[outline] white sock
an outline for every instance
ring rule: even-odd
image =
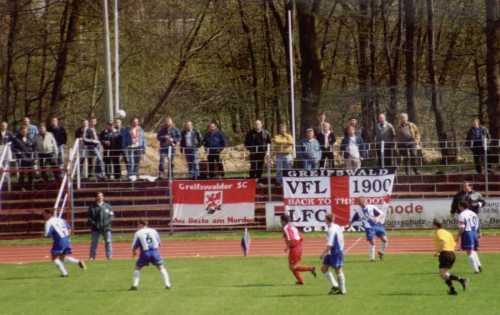
[[[70,256],[66,256],[64,259],[64,262],[74,264],[79,264],[80,261],[79,260],[75,258]]]
[[[140,271],[138,270],[134,270],[133,275],[133,280],[132,285],[133,287],[137,287],[139,286],[140,278]]]
[[[339,286],[336,280],[333,275],[330,271],[328,271],[324,273],[324,275],[328,282],[330,283],[331,287],[336,287],[338,288]]]
[[[54,261],[54,263],[58,269],[60,271],[61,275],[66,276],[68,275],[67,271],[62,261],[58,258],[57,257]]]
[[[376,249],[375,245],[370,245],[369,248],[369,259],[371,260],[375,260],[375,253]]]
[[[469,262],[475,272],[479,272],[479,267],[477,263],[476,264],[476,260],[473,253],[471,253],[468,257]]]
[[[385,250],[388,246],[388,241],[382,241],[381,247],[380,251],[382,252],[380,253],[385,253]]]
[[[476,263],[480,268],[481,264],[477,251],[473,251],[472,253],[475,259]]]
[[[163,265],[159,267],[159,269],[160,273],[164,282],[165,287],[166,287],[170,288],[171,286],[169,275],[165,267]]]
[[[338,273],[337,276],[339,284],[339,288],[341,292],[345,294],[346,293],[345,278],[344,274],[342,271]]]

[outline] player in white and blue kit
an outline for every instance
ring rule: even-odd
[[[385,212],[375,206],[367,204],[366,198],[360,197],[358,200],[358,204],[360,208],[356,211],[351,220],[351,225],[346,229],[355,224],[360,224],[364,228],[366,235],[366,239],[370,245],[369,250],[369,257],[370,261],[375,261],[375,256],[376,248],[374,240],[375,237],[379,238],[382,242],[380,251],[378,251],[378,255],[381,261],[382,260],[386,249],[388,245],[388,241],[384,225],[385,221]]]
[[[54,263],[60,272],[61,277],[68,277],[68,273],[65,267],[64,262],[76,264],[81,268],[85,270],[86,266],[84,262],[71,256],[72,252],[70,235],[71,231],[70,227],[65,220],[53,214],[53,211],[49,210],[45,210],[43,213],[43,217],[45,221],[45,237],[50,237],[54,241],[51,250],[51,258]]]
[[[325,277],[331,285],[331,289],[329,294],[343,294],[341,295],[347,294],[345,282],[345,277],[343,272],[344,258],[344,242],[343,229],[338,225],[333,222],[333,214],[326,214],[325,221],[327,225],[327,240],[326,247],[321,256],[322,264],[321,270]],[[335,279],[333,275],[329,270],[330,267],[334,269],[336,274],[337,279]]]
[[[144,267],[152,264],[158,268],[162,277],[166,289],[170,289],[172,287],[168,273],[166,269],[162,258],[159,253],[160,239],[158,232],[154,229],[148,227],[146,220],[139,220],[138,225],[139,230],[135,233],[132,245],[132,253],[135,258],[138,249],[141,252],[136,263],[135,269],[133,273],[133,282],[130,290],[137,290],[140,282],[140,270]]]
[[[460,201],[458,207],[459,211],[458,218],[459,236],[461,245],[461,249],[467,252],[469,262],[473,268],[476,273],[482,272],[482,268],[477,251],[479,244],[478,233],[480,225],[479,218],[477,214],[468,208],[469,205],[467,201],[463,200],[465,201]]]

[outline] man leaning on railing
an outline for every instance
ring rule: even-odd
[[[38,157],[41,175],[43,179],[46,183],[49,179],[48,173],[51,172],[55,180],[61,180],[61,172],[59,166],[57,162],[58,152],[58,145],[52,133],[47,131],[45,124],[41,124],[39,130],[39,134],[35,138],[36,150]]]
[[[484,161],[486,153],[485,149],[485,145],[488,145],[490,140],[490,134],[488,129],[480,124],[480,120],[477,118],[473,120],[473,124],[468,131],[466,139],[466,145],[472,151],[476,172],[481,175],[484,164]],[[488,160],[487,162],[488,170],[486,171],[492,172],[492,167]]]
[[[167,116],[164,120],[162,127],[159,130],[157,134],[157,139],[160,144],[159,154],[160,158],[159,163],[159,177],[165,177],[165,160],[170,157],[170,163],[172,170],[174,167],[174,163],[176,151],[176,145],[180,142],[181,138],[181,134],[178,128],[176,128],[171,117]],[[171,154],[169,157],[169,149]],[[172,174],[167,174],[170,176]],[[170,171],[169,169],[167,173]]]
[[[227,145],[227,141],[225,136],[223,132],[218,129],[217,125],[212,121],[208,126],[207,132],[204,136],[203,140],[203,144],[207,153],[208,165],[208,178],[224,177],[224,170],[220,155],[222,151]]]
[[[378,162],[379,167],[388,167],[392,166],[393,156],[394,144],[396,133],[394,128],[392,124],[387,122],[385,114],[381,113],[378,117],[378,120],[375,127],[376,134],[375,139],[377,148]],[[383,147],[381,146],[383,141]]]
[[[402,157],[405,168],[406,175],[410,175],[410,169],[413,168],[415,175],[420,175],[419,171],[417,167],[418,154],[418,150],[420,146],[421,138],[420,132],[417,126],[413,123],[408,121],[408,114],[404,113],[400,113],[400,123],[397,130],[397,139],[399,155]]]
[[[264,167],[264,162],[267,150],[267,146],[271,143],[271,137],[268,131],[263,128],[263,124],[260,120],[256,120],[253,127],[246,135],[244,144],[246,149],[250,152],[250,169],[249,178],[261,179]]]
[[[287,127],[286,123],[280,123],[279,128],[279,133],[274,136],[272,142],[276,156],[275,155],[276,163],[276,180],[277,184],[282,185],[283,172],[292,168],[293,160],[293,155],[292,157],[294,140],[292,135],[287,132]]]
[[[21,126],[17,135],[14,139],[13,144],[13,151],[18,162],[19,174],[19,186],[23,189],[32,190],[34,166],[35,144],[34,140],[28,136],[28,126]],[[26,181],[26,175],[27,177],[27,184]]]
[[[303,168],[307,170],[312,170],[318,168],[321,157],[321,149],[319,143],[315,137],[313,128],[308,128],[305,132],[305,137],[299,142],[299,146],[297,148],[297,155],[301,163]]]
[[[183,129],[181,133],[180,145],[182,152],[185,156],[188,168],[189,174],[192,180],[196,180],[200,175],[199,164],[199,149],[202,144],[202,138],[200,132],[194,128],[192,121],[186,121]]]

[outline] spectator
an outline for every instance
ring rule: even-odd
[[[175,127],[173,121],[171,117],[165,117],[163,126],[160,129],[157,134],[157,139],[160,144],[160,149],[159,153],[160,157],[159,166],[159,171],[160,177],[164,176],[165,172],[165,168],[164,164],[165,160],[168,156],[169,150],[171,150],[171,166],[173,170],[174,166],[174,162],[176,150],[176,145],[180,142],[181,136],[179,129]]]
[[[300,141],[298,151],[298,155],[299,159],[302,163],[304,169],[308,170],[312,170],[318,168],[321,157],[321,150],[319,142],[315,139],[314,135],[314,131],[311,127],[305,130],[305,138]]]
[[[405,112],[400,115],[400,123],[398,127],[396,137],[398,145],[398,150],[403,159],[403,164],[406,165],[405,172],[406,170],[406,175],[410,175],[410,168],[412,167],[416,176],[420,174],[417,168],[416,164],[418,156],[418,149],[420,145],[420,138],[421,140],[420,132],[417,126],[413,123],[408,121],[408,116]]]
[[[321,133],[317,134],[317,139],[321,147],[321,154],[320,167],[327,168],[335,168],[334,153],[334,145],[336,141],[336,137],[331,129],[331,125],[327,122],[322,123],[322,128]]]
[[[113,122],[108,122],[105,129],[99,134],[99,138],[103,148],[104,171],[108,179],[118,179],[121,177],[120,156],[120,151],[122,150],[122,146],[120,138],[120,134],[118,130],[114,128]]]
[[[89,126],[89,121],[86,119],[81,120],[82,124],[77,130],[76,128],[75,134],[75,138],[77,139],[81,139],[83,138],[85,129],[87,129]]]
[[[459,214],[459,202],[463,201],[467,202],[469,206],[469,209],[479,215],[480,210],[486,203],[486,202],[480,193],[473,190],[473,185],[469,182],[464,182],[462,188],[453,198],[451,209],[451,214]]]
[[[64,152],[65,146],[67,143],[67,135],[66,131],[64,127],[60,125],[59,120],[56,116],[51,119],[51,124],[48,126],[47,131],[51,133],[54,137],[57,143],[58,149],[57,162],[58,166],[62,169],[64,166]]]
[[[75,139],[79,139],[80,141],[79,147],[80,149],[80,159],[79,163],[80,167],[80,173],[83,174],[84,165],[87,154],[86,153],[85,146],[83,142],[83,138],[85,130],[89,127],[89,120],[85,119],[81,121],[82,125],[75,131]]]
[[[212,122],[208,125],[208,129],[206,134],[204,135],[203,144],[207,152],[208,166],[208,178],[214,178],[218,176],[223,176],[223,165],[220,158],[220,154],[227,144],[226,138],[222,131],[219,130],[216,124]]]
[[[315,134],[318,134],[322,132],[325,123],[329,123],[327,121],[326,113],[324,112],[320,112],[318,116],[318,125],[315,129]]]
[[[202,143],[202,138],[200,132],[193,127],[193,123],[190,121],[186,121],[184,127],[181,133],[180,145],[182,151],[185,156],[188,167],[188,169],[191,179],[195,180],[200,176],[199,167],[199,148]]]
[[[139,118],[132,118],[131,125],[127,130],[126,136],[124,140],[124,144],[127,149],[127,156],[128,166],[127,170],[129,179],[135,181],[139,173],[140,162],[143,154],[144,154],[146,146],[144,131],[140,125]]]
[[[32,124],[31,125],[31,121],[29,117],[25,117],[22,119],[21,126],[21,127],[24,126],[27,128],[28,132],[27,136],[33,141],[38,134],[38,129],[36,125]],[[20,132],[20,129],[19,130]]]
[[[264,166],[264,162],[267,151],[267,145],[271,143],[271,136],[267,130],[263,129],[263,125],[260,120],[256,120],[253,128],[246,135],[244,144],[246,148],[250,153],[250,178],[261,179]]]
[[[86,153],[89,163],[90,168],[95,162],[95,165],[92,173],[94,173],[97,179],[105,179],[104,168],[104,164],[101,153],[101,144],[96,130],[97,120],[96,118],[92,118],[89,120],[89,124],[88,128],[84,129],[83,136],[83,141]],[[94,159],[94,161],[91,160]]]
[[[348,121],[348,122],[345,129],[344,130],[344,137],[348,135],[348,131],[347,130],[350,126],[354,127],[356,137],[357,136],[362,137],[362,129],[358,124],[358,120],[355,118],[350,118]]]
[[[346,132],[347,132],[346,136],[342,139],[341,146],[340,150],[345,163],[345,167],[348,169],[357,169],[361,167],[361,160],[366,157],[366,152],[365,144],[361,136],[356,134],[356,128],[352,125],[348,126]]]
[[[47,182],[49,180],[48,173],[49,168],[53,175],[54,179],[60,179],[60,171],[58,167],[57,159],[58,155],[58,146],[56,141],[52,133],[48,132],[45,124],[41,124],[39,130],[39,134],[35,137],[36,151],[38,155],[39,165],[40,166],[42,179]]]
[[[115,152],[118,156],[118,164],[120,169],[119,172],[118,177],[115,177],[115,179],[120,179],[121,177],[121,161],[119,160],[123,160],[123,164],[126,166],[128,165],[127,160],[127,149],[125,145],[125,140],[128,136],[128,133],[127,128],[122,127],[122,120],[120,119],[115,119],[114,123],[114,127],[117,131],[119,135],[118,139],[116,139],[117,143],[120,148],[121,149],[116,152]]]
[[[13,143],[13,151],[18,162],[19,172],[19,184],[22,189],[31,189],[33,182],[33,169],[34,163],[35,143],[28,135],[28,127],[25,126],[21,126],[16,137],[14,138]],[[26,174],[28,178],[27,186],[26,183]]]
[[[276,180],[278,184],[282,185],[283,171],[291,169],[293,160],[292,156],[294,140],[291,134],[287,133],[287,126],[284,122],[279,125],[279,133],[273,137],[272,141],[276,155]]]
[[[12,143],[14,139],[14,135],[8,130],[8,123],[4,121],[0,123],[0,156],[3,152],[4,148],[8,143]],[[5,161],[8,162],[12,161],[12,147],[6,152]]]
[[[102,235],[105,243],[105,255],[109,261],[112,257],[112,221],[114,214],[110,205],[104,201],[104,196],[102,192],[98,192],[96,196],[96,202],[88,208],[88,221],[91,231],[91,244],[89,258],[91,260],[95,260],[100,236]]]
[[[379,162],[379,166],[389,167],[392,166],[392,161],[394,145],[395,136],[396,134],[393,125],[387,122],[385,114],[381,113],[378,117],[378,121],[375,127],[376,135],[375,140],[377,147],[378,156]],[[384,142],[384,148],[382,152],[382,142]]]
[[[472,127],[468,131],[466,139],[466,145],[472,150],[476,173],[481,174],[484,163],[485,151],[485,143],[487,146],[490,139],[490,134],[487,128],[480,125],[480,119],[474,119]],[[491,170],[491,166],[488,162],[488,169]]]

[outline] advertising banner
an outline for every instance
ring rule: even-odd
[[[173,225],[242,225],[253,223],[255,219],[255,207],[256,181],[253,179],[248,180],[228,179],[223,180],[206,180],[202,181],[184,180],[175,180],[172,187],[173,197]]]
[[[284,204],[285,210],[291,217],[296,226],[317,229],[321,229],[324,225],[324,218],[327,213],[333,212],[336,222],[341,225],[347,225],[350,219],[352,208],[355,209],[358,197],[365,197],[370,204],[383,205],[390,202],[394,181],[394,169],[359,169],[357,170],[316,170],[308,171],[304,170],[294,171],[288,171],[285,175],[283,184]]]
[[[388,206],[384,208],[386,215],[385,225],[389,228],[404,229],[432,228],[432,222],[434,218],[442,219],[446,227],[457,227],[456,216],[450,215],[451,198],[438,198],[436,199],[394,199]],[[479,214],[481,227],[500,227],[500,198],[486,199],[486,205],[481,209]]]

